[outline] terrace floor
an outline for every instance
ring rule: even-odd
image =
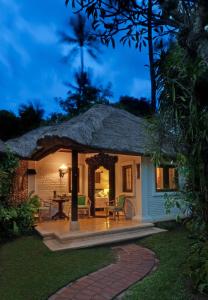
[[[118,229],[132,227],[130,228],[137,226],[141,224],[139,221],[131,220],[127,220],[122,217],[118,220],[114,220],[110,218],[101,218],[97,217],[99,218],[85,218],[79,219],[79,222],[80,228],[78,232],[81,233],[98,232],[103,231],[110,231],[113,229]],[[52,232],[59,235],[70,233],[70,221],[66,220],[58,220],[56,221],[47,221],[39,223],[38,224],[36,228],[40,233]]]
[[[110,218],[92,218],[80,219],[79,222],[80,227],[78,231],[70,230],[70,221],[50,221],[39,223],[36,227],[36,229],[43,238],[43,240],[46,246],[53,251],[63,250],[68,249],[74,249],[90,247],[101,245],[112,244],[125,241],[136,239],[163,231],[163,230],[154,227],[153,223],[142,223],[138,221],[132,220],[127,220],[123,217],[118,220],[114,220]]]

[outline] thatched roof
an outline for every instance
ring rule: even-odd
[[[20,156],[30,158],[43,147],[43,143],[45,140],[45,145],[49,139],[51,143],[57,143],[57,139],[62,140],[60,139],[68,140],[92,149],[96,149],[121,152],[126,153],[145,154],[148,147],[149,136],[148,129],[149,125],[147,120],[135,116],[123,110],[114,108],[110,106],[100,105],[96,105],[84,113],[67,121],[57,125],[42,127],[29,132],[18,138],[7,141],[7,145],[9,145],[10,149]]]
[[[6,147],[3,141],[1,139],[0,142],[0,153],[4,153],[6,151]]]

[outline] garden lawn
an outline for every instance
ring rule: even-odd
[[[23,237],[1,245],[0,248],[0,300],[36,300],[47,299],[47,297],[63,286],[76,279],[84,275],[94,271],[114,261],[115,258],[110,247],[101,247],[89,249],[61,251],[62,252],[50,252],[44,245],[39,237],[34,235],[34,236]],[[160,261],[159,266],[157,270],[129,289],[124,295],[124,299],[149,300],[189,300],[194,299],[188,291],[184,274],[184,264],[190,248],[190,241],[187,237],[187,232],[180,228],[178,229],[155,235],[136,242],[141,245],[151,249],[155,252]]]
[[[181,229],[171,231],[155,235],[138,242],[137,243],[150,249],[155,252],[160,261],[158,269],[143,279],[143,281],[137,283],[126,292],[124,299],[139,300],[188,300],[195,299],[190,294],[186,286],[186,280],[184,274],[184,264],[190,248],[190,240],[188,240],[186,230]]]
[[[52,252],[48,250],[39,237],[34,235],[34,236],[23,237],[0,245],[0,300],[36,300],[47,299],[47,297],[63,286],[76,279],[84,275],[94,271],[112,262],[114,258],[110,248],[104,247],[89,249],[75,250],[56,252]]]

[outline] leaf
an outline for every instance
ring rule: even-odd
[[[115,41],[113,37],[111,39],[112,47],[115,48]]]
[[[142,42],[144,47],[148,46],[147,45],[146,40],[145,42],[144,38]]]
[[[91,4],[93,5],[87,7],[86,11],[88,15],[88,18],[91,14],[92,15],[95,17],[95,4]]]

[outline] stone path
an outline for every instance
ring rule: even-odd
[[[48,299],[51,300],[91,300],[109,300],[120,294],[130,286],[144,277],[151,271],[156,264],[156,258],[154,253],[148,249],[142,247],[135,244],[127,244],[129,245],[124,245],[113,247],[113,250],[116,251],[117,257],[117,262],[109,265],[95,272],[81,278],[76,281],[71,283],[60,290],[55,294]]]

